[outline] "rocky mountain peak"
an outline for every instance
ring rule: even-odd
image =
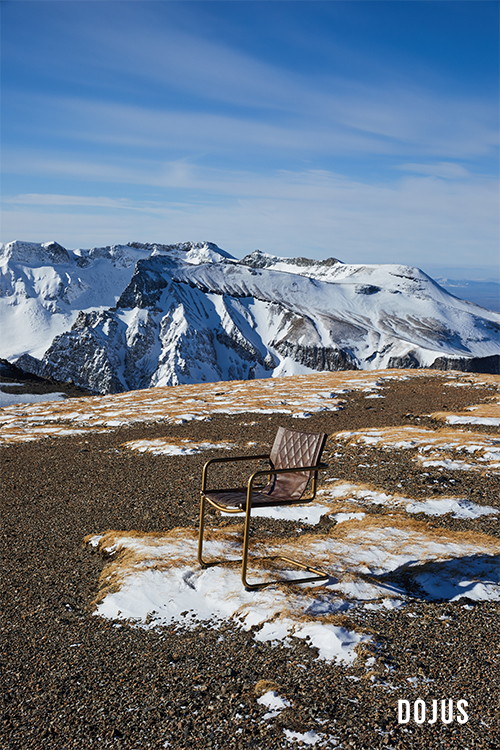
[[[321,260],[311,259],[305,257],[285,258],[268,254],[257,249],[246,256],[237,263],[255,268],[269,268],[274,267],[280,264],[285,264],[289,266],[296,267],[300,274],[300,268],[309,268],[313,267],[320,268],[329,268],[343,262],[333,257]]]
[[[100,393],[184,383],[242,380],[326,370],[398,367],[432,367],[491,372],[500,367],[500,315],[454,297],[418,269],[400,265],[347,265],[336,259],[283,258],[256,251],[239,261],[212,242],[187,242],[171,244],[132,243],[69,252],[55,242],[41,244],[15,242],[3,247],[0,310],[5,323],[2,354],[44,377],[66,380]]]
[[[57,264],[68,263],[72,260],[67,250],[55,241],[51,241],[44,243],[31,243],[16,240],[10,243],[0,245],[0,254],[9,260],[16,262],[23,262],[35,265],[52,265]]]

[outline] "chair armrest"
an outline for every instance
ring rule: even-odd
[[[201,492],[204,492],[206,490],[206,486],[208,473],[208,468],[211,464],[220,463],[226,463],[243,461],[250,460],[269,460],[269,454],[261,454],[259,455],[252,455],[229,457],[213,458],[207,461],[203,467],[202,480],[202,485]]]
[[[296,467],[283,469],[271,469],[256,471],[249,478],[247,486],[247,502],[251,507],[251,499],[253,488],[253,483],[255,478],[261,476],[269,476],[281,474],[302,472],[305,471],[311,471],[315,472],[313,479],[313,496],[310,500],[314,499],[315,493],[315,486],[317,474],[319,470],[328,468],[328,464],[320,462],[317,465]]]
[[[252,484],[254,478],[261,475],[274,475],[288,473],[293,473],[307,471],[317,471],[321,469],[328,468],[328,465],[320,463],[316,465],[310,466],[294,467],[282,469],[273,469],[261,470],[253,473],[250,478],[248,482],[248,487],[252,481]]]

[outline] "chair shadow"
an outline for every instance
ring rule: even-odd
[[[454,598],[474,598],[474,589],[479,585],[500,585],[500,555],[478,554],[444,560],[422,562],[410,561],[383,575],[359,574],[360,578],[394,594],[405,595],[417,600],[428,601],[448,601]]]

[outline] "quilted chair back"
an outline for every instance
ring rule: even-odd
[[[325,433],[303,433],[279,426],[270,455],[272,466],[276,469],[282,469],[318,465],[327,437]],[[276,499],[286,499],[299,500],[304,493],[308,482],[313,473],[312,470],[287,474],[276,475],[262,491]]]

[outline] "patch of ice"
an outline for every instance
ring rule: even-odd
[[[27,404],[49,402],[65,400],[67,397],[65,393],[59,392],[40,394],[24,393],[18,394],[10,393],[0,390],[0,408],[20,404]],[[8,385],[16,385],[14,384],[5,384]]]
[[[103,536],[102,534],[97,534],[90,537],[87,541],[87,543],[92,547],[97,548]]]
[[[100,541],[100,550],[114,551],[113,574],[119,576],[119,590],[108,594],[97,607],[97,614],[113,619],[130,619],[143,623],[164,624],[178,622],[189,627],[201,621],[209,620],[215,623],[231,619],[246,630],[257,627],[254,634],[257,641],[281,640],[287,643],[290,635],[310,640],[311,644],[319,649],[320,658],[352,662],[355,656],[354,647],[365,637],[319,620],[317,615],[311,614],[312,621],[304,620],[304,615],[314,603],[314,586],[292,592],[274,586],[254,591],[246,591],[241,584],[239,568],[221,566],[204,569],[191,566],[186,560],[196,560],[196,535],[184,528],[162,538],[125,536],[112,540],[109,533]],[[240,555],[239,534],[227,532],[224,539],[205,543],[207,559],[219,558],[234,559]],[[119,571],[120,552],[130,550],[133,554],[134,564]],[[346,604],[334,595],[329,604],[326,614],[344,610]],[[147,615],[154,612],[154,618]],[[287,575],[286,570],[279,575]]]
[[[414,579],[430,598],[454,601],[465,597],[472,600],[481,601],[487,600],[494,601],[500,601],[500,565],[499,556],[472,555],[465,559],[452,560],[445,563],[439,563],[429,566],[429,570],[417,575]]]
[[[477,469],[477,464],[460,460],[455,460],[446,458],[440,459],[429,459],[418,455],[418,459],[422,466],[427,467],[440,467],[450,471],[471,471]]]
[[[415,460],[421,462],[423,466],[437,466],[451,470],[474,471],[484,471],[497,472],[500,468],[500,436],[485,434],[450,428],[444,428],[435,431],[411,426],[402,426],[351,432],[340,432],[335,435],[336,440],[379,446],[385,450],[398,449],[412,449],[416,451]],[[462,457],[464,453],[470,453],[470,458],[465,462]]]

